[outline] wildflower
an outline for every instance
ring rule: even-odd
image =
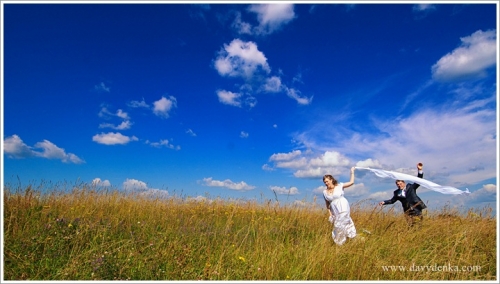
[[[240,260],[244,262],[246,262],[245,258],[241,256],[240,255],[239,260]]]

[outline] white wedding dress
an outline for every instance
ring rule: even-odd
[[[347,200],[344,196],[343,184],[339,183],[334,189],[331,195],[328,194],[326,189],[322,192],[326,201],[330,202],[330,211],[334,217],[331,220],[334,226],[332,233],[332,237],[337,245],[341,245],[345,242],[347,237],[352,238],[356,237],[356,229],[353,221],[350,216],[350,208],[349,204]]]

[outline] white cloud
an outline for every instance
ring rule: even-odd
[[[8,157],[13,158],[20,158],[39,157],[49,159],[56,159],[60,160],[65,163],[69,163],[80,164],[85,162],[73,153],[66,153],[64,149],[57,146],[48,140],[44,140],[35,144],[33,148],[32,147],[25,144],[18,135],[13,135],[4,139],[4,151]],[[41,152],[32,149],[37,148],[41,149]]]
[[[190,135],[191,136],[196,137],[197,135],[192,129],[188,129],[187,131],[186,129],[186,133]]]
[[[268,171],[274,171],[275,169],[267,164],[264,164],[262,167],[263,170]]]
[[[99,117],[107,118],[112,117],[118,117],[124,120],[129,120],[130,118],[127,113],[120,109],[117,110],[116,113],[114,113],[110,112],[107,108],[107,107],[102,106],[100,111],[98,115],[99,115]]]
[[[102,180],[99,178],[94,178],[92,182],[92,186],[106,187],[110,187],[111,185],[110,181],[108,180]]]
[[[246,131],[241,131],[240,136],[240,138],[248,138],[249,137],[249,133],[245,132]]]
[[[106,86],[104,82],[102,82],[99,84],[94,86],[94,89],[99,92],[110,92],[110,88]]]
[[[225,44],[214,61],[214,67],[218,72],[222,76],[241,78],[245,81],[240,87],[240,93],[222,90],[217,90],[217,95],[221,103],[234,106],[241,107],[243,102],[250,107],[255,107],[257,100],[251,95],[254,93],[271,93],[284,92],[291,98],[295,100],[298,104],[307,105],[312,102],[312,97],[308,97],[302,96],[300,91],[296,89],[287,87],[278,76],[274,76],[268,77],[271,71],[271,69],[267,62],[266,56],[260,51],[255,43],[250,41],[246,42],[239,39],[234,39],[229,45]]]
[[[255,186],[248,185],[246,182],[242,181],[238,183],[232,182],[231,180],[227,179],[223,181],[213,180],[212,177],[208,177],[210,178],[204,178],[203,181],[205,186],[214,187],[222,187],[234,190],[241,191],[251,190],[255,188]]]
[[[126,144],[132,141],[138,141],[138,138],[134,136],[131,137],[123,135],[120,133],[107,132],[109,133],[103,133],[94,135],[92,138],[93,141],[98,143],[100,144],[111,145],[122,144]]]
[[[39,142],[35,144],[35,148],[41,148],[42,152],[41,153],[37,152],[37,156],[49,159],[58,159],[62,161],[63,162],[67,163],[71,162],[76,164],[83,163],[83,160],[71,153],[66,153],[64,149],[60,148],[51,142],[47,140],[43,140],[42,142]]]
[[[494,184],[484,184],[480,189],[472,191],[471,192],[470,196],[467,196],[471,199],[482,202],[495,202],[496,200],[497,190],[497,186]]]
[[[165,139],[164,139],[157,142],[151,142],[148,140],[147,139],[146,144],[148,144],[154,147],[159,148],[163,147],[166,148],[175,150],[179,150],[182,148],[178,145],[176,146],[170,143],[169,140]]]
[[[241,96],[241,94],[235,93],[228,91],[222,90],[218,90],[217,93],[218,98],[221,103],[238,107],[241,107],[241,103],[239,100]]]
[[[310,160],[309,165],[315,167],[323,167],[342,166],[348,166],[350,163],[349,159],[348,159],[341,154],[337,152],[328,151],[319,157]]]
[[[299,150],[294,150],[293,152],[285,153],[281,153],[270,155],[272,156],[268,159],[271,161],[285,161],[290,160],[296,157],[301,155],[302,152]]]
[[[142,101],[132,101],[128,103],[128,106],[135,108],[149,108],[149,106],[145,101],[143,97]]]
[[[132,124],[130,121],[123,121],[123,122],[116,126],[114,124],[108,123],[101,123],[99,126],[99,128],[111,128],[117,130],[125,130],[130,128]]]
[[[293,20],[295,17],[294,8],[294,4],[256,4],[249,7],[249,11],[257,14],[257,18],[259,22],[259,26],[254,28],[254,33],[259,34],[265,35],[270,34],[279,30],[286,24]]]
[[[236,12],[236,15],[234,20],[232,24],[232,27],[237,33],[242,34],[252,34],[252,28],[251,24],[248,23],[243,21],[240,12]]]
[[[276,194],[287,195],[295,195],[299,194],[298,188],[296,187],[291,187],[287,189],[286,187],[273,186],[269,186],[270,190],[275,192]]]
[[[27,145],[22,141],[18,135],[13,135],[4,139],[4,151],[7,155],[8,157],[15,158],[25,158],[32,157],[36,156],[35,152],[33,151],[31,147]]]
[[[484,31],[478,30],[469,36],[461,38],[461,45],[451,52],[439,59],[437,63],[432,66],[432,75],[435,80],[442,81],[454,81],[467,79],[484,77],[488,68],[495,66],[497,53],[496,31],[492,30]]]
[[[173,109],[171,108],[177,107],[177,101],[175,97],[171,96],[168,99],[162,96],[163,97],[159,100],[154,102],[153,105],[154,103],[153,111],[155,115],[165,118],[169,118],[169,112]]]
[[[276,93],[282,91],[282,87],[281,78],[276,76],[272,76],[272,77],[267,78],[263,87],[264,91],[270,93]]]
[[[358,161],[356,164],[356,166],[360,167],[375,168],[382,168],[382,166],[378,160],[373,160],[370,158],[363,161]]]
[[[334,174],[331,168],[311,167],[304,167],[304,169],[300,169],[296,171],[295,171],[293,175],[298,178],[320,178],[327,174]]]
[[[100,117],[107,119],[111,119],[115,117],[117,117],[123,120],[119,125],[115,125],[111,123],[101,123],[98,128],[111,128],[117,130],[125,130],[130,128],[132,124],[130,120],[129,114],[120,109],[119,109],[115,112],[117,113],[113,113],[108,110],[107,107],[101,107],[101,109],[98,115]]]
[[[342,127],[343,121],[337,121],[337,131],[343,135],[324,135],[324,129],[331,129],[331,122],[327,119],[316,122],[306,130],[296,135],[295,139],[300,143],[317,151],[332,151],[341,153],[355,164],[387,169],[409,169],[414,173],[416,162],[423,162],[427,178],[436,183],[461,188],[496,177],[496,110],[485,108],[484,104],[491,100],[473,101],[462,108],[446,105],[440,108],[426,109],[419,109],[405,118],[373,120],[374,127],[370,127],[370,131],[363,131],[363,126],[360,133]],[[316,168],[301,168],[302,172],[297,172],[297,176],[305,177],[314,173],[318,175],[324,172]],[[335,113],[336,118],[343,115]]]
[[[239,39],[235,39],[228,45],[224,43],[224,48],[220,51],[218,56],[214,63],[214,66],[221,76],[240,77],[247,79],[247,80],[253,77],[256,72],[261,71],[268,73],[270,72],[270,68],[267,62],[267,59],[263,53],[259,51],[257,46],[253,41],[245,42]]]
[[[134,179],[129,179],[127,178],[123,183],[123,189],[128,192],[137,193],[140,195],[155,198],[165,198],[169,196],[168,191],[166,190],[162,190],[155,188],[149,188],[147,184],[145,182]]]
[[[288,153],[283,153],[273,154],[268,160],[275,163],[275,167],[295,170],[294,176],[300,178],[320,178],[326,174],[331,174],[335,175],[340,174],[353,163],[346,157],[338,152],[332,151],[327,151],[318,156],[310,157],[309,153],[303,153],[299,150]]]
[[[300,92],[301,91],[291,88],[289,88],[285,87],[287,95],[297,101],[297,103],[301,104],[302,105],[307,105],[311,103],[313,98],[313,97],[308,98],[306,97],[301,97]]]
[[[434,10],[436,9],[436,6],[431,4],[416,4],[414,5],[413,5],[412,9],[414,12],[418,12]]]

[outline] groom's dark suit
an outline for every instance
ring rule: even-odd
[[[396,202],[396,201],[400,201],[402,205],[405,214],[414,215],[418,216],[421,215],[423,209],[428,208],[421,199],[420,199],[416,193],[417,188],[421,185],[416,183],[410,184],[406,184],[406,189],[404,195],[401,189],[395,190],[392,198],[384,201],[384,205],[388,204],[392,204]],[[423,172],[416,175],[420,178],[423,178]]]

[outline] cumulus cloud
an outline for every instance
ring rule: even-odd
[[[471,192],[469,198],[474,199],[477,201],[484,202],[495,202],[496,200],[497,190],[497,186],[494,184],[483,184],[483,186],[477,190]]]
[[[263,87],[265,92],[274,93],[276,93],[282,91],[283,85],[282,87],[281,78],[276,76],[272,76],[272,77],[267,78]]]
[[[246,79],[252,78],[256,72],[261,71],[268,73],[270,72],[270,68],[267,62],[267,59],[263,53],[259,51],[256,43],[249,41],[250,42],[245,42],[239,39],[234,39],[229,45],[224,43],[224,47],[220,52],[214,63],[214,66],[221,76],[238,77],[242,77]]]
[[[131,137],[123,135],[120,133],[109,132],[107,133],[103,133],[97,134],[92,137],[92,140],[100,144],[111,145],[121,144],[123,145],[128,143],[132,141],[138,141],[138,138],[134,136]]]
[[[287,189],[286,187],[272,186],[270,186],[269,189],[277,194],[284,195],[295,195],[299,194],[299,191],[297,187],[291,187]]]
[[[205,186],[214,187],[222,187],[234,190],[240,191],[244,191],[251,190],[255,188],[255,186],[248,185],[246,182],[242,181],[238,183],[232,182],[231,180],[227,179],[223,181],[221,181],[215,180],[211,177],[207,178],[204,178],[203,181]]]
[[[73,153],[67,153],[64,149],[59,147],[48,140],[44,140],[35,144],[33,148],[25,144],[18,135],[13,135],[4,139],[4,151],[9,158],[24,158],[37,157],[49,159],[56,159],[60,160],[65,163],[69,163],[80,164],[85,162]],[[34,150],[36,149],[41,149],[41,151]]]
[[[358,161],[356,164],[356,166],[361,167],[372,168],[376,168],[380,169],[383,167],[379,161],[378,160],[374,160],[370,158],[362,161]]]
[[[243,83],[238,92],[234,92],[225,90],[217,90],[216,93],[220,102],[224,104],[240,107],[244,104],[250,107],[254,107],[257,101],[253,94],[256,93],[273,93],[284,92],[291,98],[295,100],[298,104],[307,105],[312,102],[312,97],[303,96],[299,90],[287,87],[279,76],[270,75],[271,69],[263,52],[259,50],[257,45],[251,41],[246,42],[239,39],[235,39],[228,44],[225,44],[214,61],[213,66],[222,77],[231,77],[243,79]]]
[[[110,187],[111,185],[110,181],[108,180],[102,180],[99,178],[94,178],[92,182],[92,186],[101,187]]]
[[[221,103],[238,107],[241,107],[240,97],[242,96],[241,94],[228,91],[224,90],[219,90],[215,93],[217,93],[218,98]]]
[[[8,157],[13,158],[27,158],[36,156],[36,154],[31,147],[25,144],[18,135],[13,135],[4,139],[4,151],[7,155]]]
[[[171,96],[168,98],[163,97],[159,100],[154,102],[153,113],[159,117],[168,118],[170,114],[168,113],[175,107],[177,107],[177,101],[175,97]]]
[[[496,177],[496,160],[495,155],[497,139],[496,134],[496,112],[494,108],[495,96],[489,98],[472,101],[462,107],[444,105],[442,108],[422,108],[404,118],[384,119],[377,120],[373,116],[372,125],[369,131],[364,131],[362,126],[356,131],[342,127],[342,121],[337,121],[337,130],[343,135],[336,135],[324,136],[324,129],[331,127],[331,122],[327,119],[319,121],[294,137],[299,143],[318,152],[338,152],[351,161],[352,165],[365,166],[390,170],[409,171],[414,174],[416,162],[423,162],[426,172],[426,177],[435,183],[461,188]],[[296,172],[296,176],[305,177],[319,175],[325,171],[306,163],[307,167],[300,168],[301,172]],[[343,115],[336,113],[336,118]],[[485,107],[492,104],[492,107]]]
[[[327,151],[322,154],[315,156],[313,156],[308,153],[304,153],[299,150],[295,150],[288,153],[278,153],[270,156],[269,161],[274,162],[275,167],[294,170],[294,176],[300,178],[320,178],[326,174],[340,174],[344,170],[348,168],[352,163],[348,158],[339,152],[331,151]]]
[[[122,185],[123,189],[127,192],[135,193],[140,195],[155,198],[165,198],[169,196],[169,194],[167,190],[163,190],[155,188],[150,188],[145,182],[135,179],[131,179],[127,178],[123,183]]]
[[[240,136],[240,138],[248,138],[249,137],[249,133],[244,131],[241,131]]]
[[[437,63],[433,65],[431,69],[433,78],[438,81],[443,81],[445,82],[481,78],[485,76],[488,68],[495,66],[497,49],[496,34],[496,30],[490,30],[486,31],[478,30],[471,35],[461,38],[461,45],[451,52],[439,59]]]

